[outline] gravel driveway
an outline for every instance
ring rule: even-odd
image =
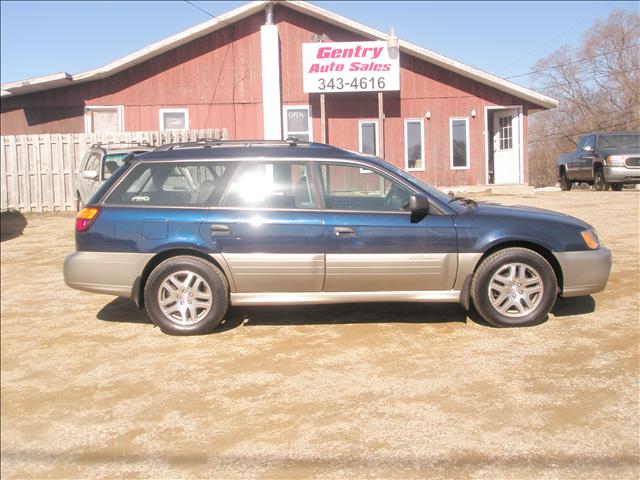
[[[604,244],[613,250],[614,266],[606,291],[591,297],[559,300],[548,321],[537,327],[495,330],[455,305],[377,304],[310,307],[235,308],[215,334],[199,337],[172,337],[162,334],[131,301],[71,290],[64,285],[61,268],[64,256],[73,249],[72,215],[27,215],[27,226],[20,232],[20,219],[3,214],[1,293],[1,478],[469,478],[496,479],[563,478],[639,478],[639,416],[639,257],[640,194],[636,191],[612,192],[571,191],[520,196],[474,196],[478,199],[550,208],[582,218],[596,227]]]

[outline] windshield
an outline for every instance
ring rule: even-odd
[[[126,152],[125,153],[107,154],[104,159],[103,166],[103,179],[109,178],[119,167],[123,165],[124,161],[130,154]]]
[[[464,203],[457,200],[453,202],[451,201],[455,198],[428,184],[399,168],[387,162],[387,168],[388,168],[398,175],[414,184],[415,184],[427,193],[442,203],[448,206],[457,212],[462,212],[466,210],[466,206]]]
[[[598,149],[617,149],[640,148],[640,134],[617,134],[615,135],[607,135],[599,136],[598,143]]]

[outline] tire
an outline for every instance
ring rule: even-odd
[[[614,191],[622,191],[623,187],[623,184],[621,183],[611,183],[611,189]]]
[[[606,182],[603,169],[600,167],[595,170],[593,186],[596,191],[603,191],[608,190],[609,184]]]
[[[544,321],[555,302],[557,294],[557,280],[553,269],[544,257],[529,249],[513,247],[497,251],[482,261],[473,276],[471,287],[471,296],[477,312],[490,324],[497,327],[510,327],[536,325]],[[527,296],[527,289],[531,292]]]
[[[165,333],[173,335],[197,335],[211,332],[222,320],[229,306],[229,287],[226,279],[220,270],[202,258],[187,255],[169,258],[158,265],[148,277],[144,290],[145,308],[152,321]]]
[[[566,173],[563,169],[560,173],[560,187],[562,191],[570,191],[572,187],[572,181],[567,178]]]

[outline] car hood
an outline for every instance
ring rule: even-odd
[[[572,216],[550,210],[526,206],[509,206],[496,203],[486,202],[477,202],[477,206],[470,209],[469,213],[473,215],[486,216],[525,222],[530,221],[539,221],[556,222],[573,225],[580,228],[591,228],[591,226],[585,222]]]
[[[640,155],[640,149],[636,148],[610,148],[608,149],[599,149],[598,154],[602,157],[606,157],[610,155]]]

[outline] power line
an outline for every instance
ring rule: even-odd
[[[222,20],[218,17],[203,9],[189,0],[184,0],[186,3],[197,9],[208,16],[217,20],[220,22],[228,25],[227,23]]]
[[[574,64],[586,62],[600,57],[624,51],[634,47],[640,46],[640,43],[636,43],[623,48],[619,50],[615,50],[607,52],[593,56],[561,64],[556,65],[542,69],[516,75],[509,76],[503,78],[510,79],[522,77],[544,72],[550,70],[558,69],[558,68]]]

